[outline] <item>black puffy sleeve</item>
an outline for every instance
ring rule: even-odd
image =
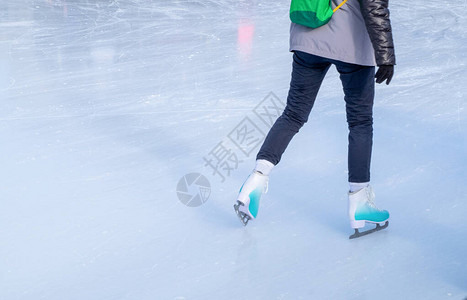
[[[377,65],[395,65],[395,58],[394,45],[388,7],[388,0],[359,0],[362,14],[375,52],[375,56]]]

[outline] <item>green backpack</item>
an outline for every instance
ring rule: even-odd
[[[334,12],[338,10],[347,0],[345,0],[340,4],[333,10],[331,4],[331,0],[292,0],[290,8],[290,18],[292,22],[298,24],[313,28],[317,28],[328,23],[332,16]]]

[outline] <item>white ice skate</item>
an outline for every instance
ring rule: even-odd
[[[266,192],[267,192],[268,176],[265,175],[255,170],[247,179],[242,186],[240,190],[238,195],[236,204],[234,206],[235,211],[237,215],[240,219],[244,226],[246,226],[249,220],[255,219],[257,217],[261,195]]]
[[[349,237],[351,239],[360,237],[376,231],[382,230],[388,226],[389,212],[385,210],[381,210],[376,207],[374,203],[374,199],[375,195],[370,184],[368,186],[354,193],[349,193],[349,216],[351,227],[355,229],[355,233]],[[371,223],[376,224],[375,228],[360,233],[358,229],[359,229],[364,227],[366,223]]]

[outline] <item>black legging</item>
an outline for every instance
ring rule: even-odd
[[[371,152],[372,151],[373,121],[372,113],[374,96],[374,84],[375,66],[364,66],[342,62],[317,56],[302,52],[295,51],[293,58],[293,64],[292,77],[286,107],[282,115],[278,118],[269,132],[258,154],[256,159],[265,159],[276,165],[293,137],[307,121],[322,82],[331,64],[335,65],[339,73],[345,95],[347,119],[349,130],[348,160],[349,182],[370,182]]]

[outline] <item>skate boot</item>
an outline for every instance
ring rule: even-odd
[[[258,213],[260,200],[262,194],[267,192],[268,176],[261,173],[262,172],[254,171],[247,179],[242,186],[237,197],[237,201],[234,207],[235,211],[237,215],[240,219],[244,226],[246,226],[249,220],[255,219]]]
[[[351,239],[360,237],[383,229],[388,226],[389,212],[385,210],[381,210],[376,207],[374,203],[374,199],[375,195],[370,184],[368,186],[354,193],[349,193],[349,212],[350,224],[353,229],[355,229],[355,233],[349,237]],[[358,229],[359,229],[364,227],[366,222],[376,224],[375,228],[360,233]]]

